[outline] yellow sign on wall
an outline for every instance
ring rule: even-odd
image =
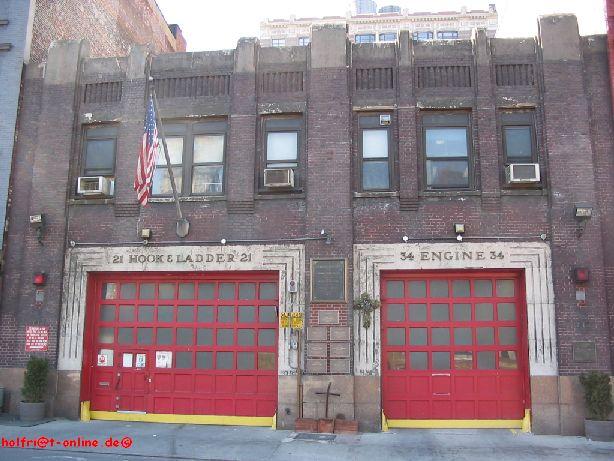
[[[304,313],[294,312],[290,314],[291,316],[291,327],[294,329],[303,329],[304,327]]]
[[[290,313],[281,313],[280,316],[280,328],[289,328],[290,326]]]

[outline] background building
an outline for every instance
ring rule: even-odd
[[[95,418],[153,419],[173,414],[174,421],[246,423],[292,428],[297,417],[323,417],[326,410],[322,393],[331,383],[330,415],[358,419],[362,430],[380,430],[383,410],[391,426],[442,425],[441,420],[481,420],[481,425],[520,428],[530,420],[536,433],[581,434],[585,410],[577,374],[591,369],[612,373],[614,245],[608,234],[613,225],[614,146],[606,36],[580,37],[574,15],[541,17],[537,38],[497,39],[478,29],[471,40],[423,43],[402,30],[397,41],[377,46],[349,42],[345,26],[314,26],[309,47],[261,48],[257,39],[242,39],[233,51],[162,54],[151,58],[152,84],[146,78],[147,50],[135,46],[127,57],[91,58],[85,40],[53,43],[44,73],[37,65],[27,65],[14,168],[0,329],[0,382],[11,391],[10,406],[15,409],[27,356],[37,351],[50,359],[54,370],[48,398],[53,414],[78,418],[81,404]],[[156,169],[151,205],[139,207],[132,186],[148,84],[156,88],[184,213],[192,225],[187,238],[176,237],[175,210],[164,163]],[[363,292],[383,302],[369,317],[352,307]],[[304,318],[304,328],[290,328],[281,321],[288,314]],[[32,226],[29,216],[44,215],[44,226]]]
[[[0,81],[4,82],[0,100],[0,224],[0,249],[3,243],[4,235],[5,212],[9,193],[9,179],[11,172],[14,140],[17,135],[16,124],[24,63],[45,63],[49,47],[53,40],[89,39],[91,56],[112,56],[126,54],[132,45],[148,45],[155,53],[185,51],[186,43],[178,25],[168,26],[154,0],[2,0],[0,4]]]
[[[473,30],[477,28],[485,29],[488,37],[495,37],[498,25],[498,15],[494,4],[491,4],[488,10],[467,10],[425,13],[425,12],[412,13],[407,10],[401,10],[395,6],[387,6],[380,9],[379,13],[362,13],[340,17],[274,19],[261,22],[260,39],[262,46],[285,46],[306,45],[310,39],[312,25],[346,25],[350,40],[357,43],[396,42],[400,30],[408,30],[416,40],[442,40],[469,39]]]
[[[371,0],[355,0],[354,2],[355,6],[355,10],[356,14],[372,14],[376,13],[377,5],[375,1]]]
[[[90,42],[92,56],[115,56],[127,54],[131,45],[148,45],[157,53],[168,52],[185,51],[186,43],[177,25],[169,26],[163,16],[155,0],[36,0],[31,54],[33,63],[44,61],[48,48],[53,40],[63,40],[86,39]]]

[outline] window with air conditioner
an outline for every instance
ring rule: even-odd
[[[83,197],[98,197],[102,198],[112,196],[114,189],[115,163],[117,146],[117,125],[104,124],[102,125],[93,125],[85,127],[83,133],[83,145],[81,166],[76,186],[77,195]]]
[[[263,118],[263,146],[262,167],[260,179],[260,187],[262,192],[274,192],[282,190],[289,192],[300,190],[300,179],[302,139],[302,117],[291,116]]]
[[[508,111],[501,113],[501,124],[502,130],[501,134],[505,164],[505,175],[507,184],[511,185],[518,184],[536,184],[541,181],[540,166],[538,162],[537,147],[537,140],[535,130],[534,115],[533,111],[526,110],[524,111]]]

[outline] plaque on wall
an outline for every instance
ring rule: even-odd
[[[343,259],[322,259],[320,260],[312,260],[311,265],[311,302],[346,302],[346,261]]]
[[[596,362],[596,351],[595,342],[586,341],[584,342],[575,342],[572,344],[573,356],[573,362]]]

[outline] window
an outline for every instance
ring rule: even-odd
[[[469,160],[471,148],[470,123],[470,116],[466,113],[433,113],[423,115],[422,119],[423,127],[423,151],[425,160],[426,178],[426,189],[470,188],[470,164]]]
[[[414,32],[413,35],[413,39],[419,41],[433,40],[433,32],[429,31],[423,31],[419,32]]]
[[[300,189],[300,171],[302,142],[302,117],[289,116],[287,117],[277,117],[265,118],[263,122],[263,139],[264,143],[263,150],[263,162],[262,175],[260,181],[261,188],[264,186],[263,177],[263,169],[278,169],[291,168],[294,173],[294,189]]]
[[[386,33],[380,33],[379,36],[379,41],[382,42],[393,42],[397,40],[397,34],[394,32],[388,32]]]
[[[503,149],[505,157],[505,163],[537,163],[536,146],[536,139],[534,125],[534,116],[533,112],[527,111],[519,111],[517,112],[506,112],[502,113],[502,131]]]
[[[82,170],[84,176],[114,176],[117,139],[117,127],[109,125],[99,125],[85,128],[85,136],[83,157],[83,166]]]
[[[299,37],[298,42],[299,46],[308,46],[310,43],[310,37]]]
[[[373,43],[377,40],[375,34],[358,34],[356,35],[355,36],[355,42],[358,43]]]
[[[191,123],[164,123],[167,146],[178,194],[186,196],[193,195],[222,195],[224,191],[224,174],[226,131],[226,121],[202,121]],[[170,196],[172,192],[170,178],[161,140],[160,141],[152,188],[153,195],[162,196]]]
[[[283,39],[272,39],[272,46],[275,47],[284,47],[285,45],[285,39],[281,38]]]
[[[153,177],[153,182],[152,191],[153,195],[168,195],[172,194],[172,187],[162,141],[160,139],[159,146],[159,151],[157,157],[156,165]],[[166,141],[168,152],[178,194],[182,194],[182,173],[183,163],[184,141],[184,137],[166,137]]]
[[[359,116],[360,137],[359,142],[359,147],[361,155],[361,187],[363,191],[382,191],[390,189],[390,136],[389,127],[380,125],[380,119],[379,115]]]
[[[459,35],[458,31],[441,31],[437,32],[437,38],[442,40],[457,39],[458,39]]]

